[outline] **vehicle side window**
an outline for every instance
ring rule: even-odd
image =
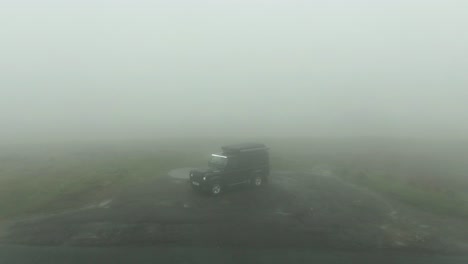
[[[248,167],[247,162],[248,161],[246,156],[247,155],[243,154],[239,156],[239,167],[244,168]]]
[[[244,157],[244,163],[246,168],[252,168],[258,166],[258,165],[263,163],[261,153],[256,152],[252,152],[250,153],[246,153]]]
[[[239,161],[237,157],[231,157],[228,159],[227,168],[230,169],[235,169],[239,167]]]

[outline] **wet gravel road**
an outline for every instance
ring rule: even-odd
[[[220,197],[212,197],[193,192],[184,176],[188,169],[179,169],[171,172],[168,177],[160,177],[148,182],[135,184],[105,199],[78,209],[57,214],[32,217],[3,224],[0,234],[0,243],[8,245],[59,246],[73,247],[144,246],[159,246],[252,248],[353,249],[361,250],[402,249],[431,251],[450,248],[453,243],[426,231],[427,225],[408,223],[394,204],[379,196],[327,174],[298,173],[279,171],[272,173],[270,183],[266,186],[257,190],[243,186],[227,192]]]

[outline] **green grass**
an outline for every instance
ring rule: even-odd
[[[391,196],[401,201],[430,212],[455,216],[468,217],[468,205],[463,196],[461,196],[458,192],[448,191],[440,191],[430,190],[416,186],[412,186],[410,183],[400,180],[396,180],[393,178],[387,178],[376,175],[372,175],[360,180],[360,183],[374,190]]]
[[[320,167],[324,166],[330,168],[334,174],[349,182],[363,186],[382,194],[429,212],[460,217],[468,217],[468,166],[467,162],[468,158],[466,144],[458,144],[443,142],[401,142],[397,141],[389,143],[381,142],[318,141],[310,142],[305,141],[294,144],[281,144],[276,147],[281,151],[271,156],[275,169],[303,171],[309,171],[314,167]]]
[[[34,213],[54,211],[82,205],[106,194],[130,184],[165,176],[170,169],[182,166],[199,166],[203,160],[204,156],[193,153],[180,151],[141,151],[123,150],[121,151],[106,151],[94,153],[76,153],[65,151],[54,152],[27,158],[22,157],[11,159],[2,159],[0,163],[1,167],[0,174],[0,219]]]

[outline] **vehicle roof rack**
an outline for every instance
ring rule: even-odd
[[[222,146],[221,149],[226,153],[245,152],[250,151],[265,150],[269,149],[263,144],[259,143],[240,143],[242,144],[237,144]]]

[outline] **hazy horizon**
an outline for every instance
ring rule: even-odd
[[[0,47],[0,142],[113,139],[147,139],[153,137],[198,137],[202,136],[255,137],[431,137],[467,138],[468,132],[468,2],[452,0],[442,1],[403,0],[391,1],[244,1],[134,1],[86,0],[77,2],[21,0],[2,4],[0,11],[0,32],[2,36]]]

